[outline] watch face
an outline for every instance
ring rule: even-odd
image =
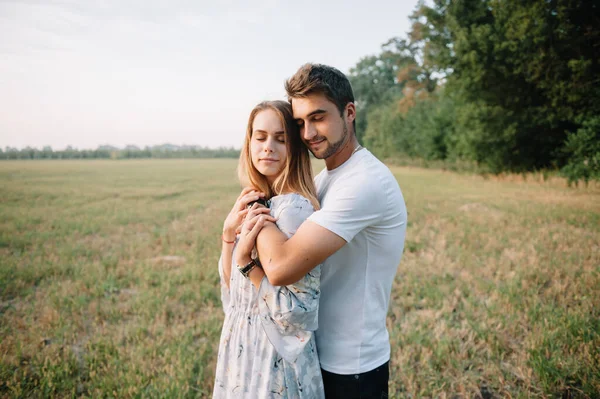
[[[256,265],[256,263],[254,259],[252,259],[248,264],[243,267],[239,266],[237,266],[242,275],[247,278],[249,273]]]

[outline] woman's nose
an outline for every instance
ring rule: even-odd
[[[266,139],[264,143],[264,147],[263,150],[266,152],[273,152],[273,140],[269,138],[267,139]]]

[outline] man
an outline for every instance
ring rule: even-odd
[[[397,182],[388,168],[358,143],[355,133],[356,110],[351,86],[345,75],[335,68],[317,64],[305,64],[286,83],[286,89],[302,139],[316,158],[325,159],[326,167],[315,179],[321,208],[305,221],[289,240],[271,223],[266,223],[263,216],[251,212],[236,254],[236,263],[242,267],[252,263],[250,255],[251,242],[255,239],[261,263],[272,285],[287,285],[297,281],[321,262],[321,295],[319,309],[319,326],[316,337],[327,398],[376,398],[387,397],[388,390],[390,347],[386,321],[392,283],[403,252],[407,215],[404,200]]]

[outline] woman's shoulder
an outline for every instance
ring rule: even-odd
[[[300,194],[296,193],[288,193],[275,196],[271,198],[271,208],[274,209],[280,208],[286,206],[296,206],[302,208],[306,206],[310,207],[312,210],[312,205],[310,201],[305,197]]]
[[[272,216],[278,219],[276,223],[280,230],[283,232],[289,237],[294,234],[299,227],[314,211],[314,209],[310,201],[302,195],[295,193],[290,193],[276,196],[271,198],[271,216]]]

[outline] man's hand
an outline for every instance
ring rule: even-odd
[[[236,264],[241,266],[245,265],[251,261],[251,254],[256,244],[256,238],[266,222],[276,222],[276,219],[269,215],[270,210],[256,202],[248,211],[240,233],[240,238],[236,247],[236,258],[235,260]]]

